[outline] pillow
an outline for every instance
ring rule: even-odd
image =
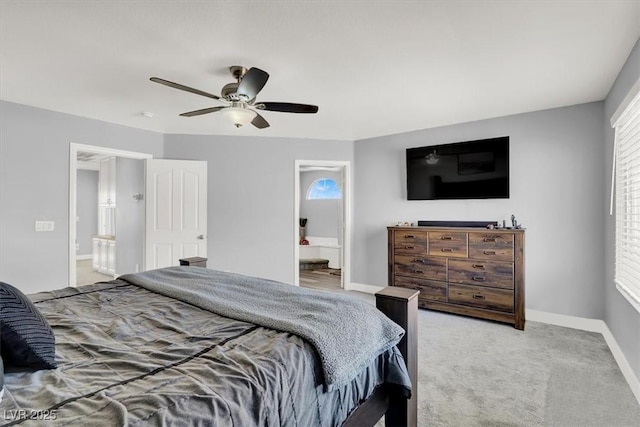
[[[35,370],[56,368],[55,357],[55,338],[51,328],[46,320],[30,300],[18,289],[4,282],[0,282],[0,354],[6,368],[17,368]]]

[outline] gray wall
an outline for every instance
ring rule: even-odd
[[[602,153],[603,102],[592,103],[394,135],[355,142],[354,239],[352,254],[353,281],[385,287],[387,274],[387,227],[400,221],[435,220],[508,220],[512,212],[526,229],[526,308],[588,318],[603,318],[604,249],[601,243],[604,239],[602,199],[604,188]],[[406,201],[405,148],[510,135],[510,199],[495,200],[425,201]]]
[[[204,160],[208,161],[208,267],[273,279],[292,283],[294,275],[294,246],[297,242],[297,236],[294,232],[294,189],[295,160],[353,160],[353,143],[349,141],[336,141],[304,139],[179,135],[165,135],[165,158]]]
[[[614,217],[609,215],[613,150],[614,132],[610,125],[610,119],[630,89],[640,76],[640,39],[636,44],[615,82],[606,99],[604,116],[605,120],[604,145],[601,149],[601,153],[603,164],[603,174],[601,178],[605,184],[605,197],[600,206],[600,210],[604,212],[605,245],[605,278],[604,282],[605,300],[605,320],[635,374],[636,378],[640,378],[640,315],[620,293],[616,288],[614,282]]]
[[[342,225],[342,199],[331,199],[307,200],[306,195],[309,188],[315,180],[327,178],[332,179],[342,187],[340,172],[324,171],[309,171],[300,173],[300,217],[306,217],[308,220],[306,227],[306,232],[307,236],[339,238]],[[338,243],[341,244],[341,238]]]
[[[144,160],[116,157],[116,273],[120,275],[137,271],[137,266],[141,269],[143,264],[145,217],[145,200],[135,201],[133,195],[137,193],[144,194],[145,188]]]
[[[92,237],[97,234],[98,226],[98,171],[90,170],[77,170],[77,232],[77,242],[79,246],[76,255],[92,255]]]
[[[0,101],[0,279],[12,284],[27,293],[67,286],[69,281],[68,217],[69,171],[69,142],[148,153],[162,158],[163,134],[156,133],[7,102]],[[51,232],[34,232],[34,220],[51,220],[55,222],[55,230]]]

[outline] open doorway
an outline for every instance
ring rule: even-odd
[[[69,286],[75,286],[113,279],[118,274],[134,272],[144,268],[142,264],[144,237],[144,205],[142,201],[144,190],[144,159],[152,158],[151,154],[141,153],[80,144],[70,143],[69,198]],[[116,226],[120,222],[119,244],[116,238]],[[130,253],[132,248],[138,248],[139,258]]]
[[[330,290],[349,289],[350,279],[350,231],[351,227],[350,196],[350,161],[331,161],[295,160],[295,237],[294,264],[295,268],[294,283],[299,286]]]

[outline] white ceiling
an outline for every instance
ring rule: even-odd
[[[640,1],[519,1],[240,1],[14,1],[0,0],[0,99],[165,133],[273,136],[353,140],[604,99],[640,34]],[[152,83],[148,78],[155,76],[218,94],[223,85],[233,81],[226,68],[235,64],[264,69],[271,77],[257,100],[318,104],[320,113],[308,116],[264,111],[263,116],[272,124],[269,129],[235,128],[219,113],[189,118],[178,117],[179,113],[219,105],[217,101]],[[142,117],[142,111],[154,112],[154,118]]]

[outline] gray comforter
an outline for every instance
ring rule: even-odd
[[[335,293],[318,291],[285,285],[276,281],[195,267],[170,267],[120,277],[121,279],[158,293],[178,299],[223,316],[294,334],[308,340],[318,352],[323,369],[326,384],[330,390],[351,380],[377,356],[395,346],[403,336],[405,331],[373,306],[358,298]]]
[[[402,358],[395,347],[377,356],[349,382],[325,392],[323,373],[316,350],[304,339],[292,334],[217,315],[189,303],[155,293],[123,281],[66,289],[30,296],[49,321],[56,336],[57,369],[34,372],[9,372],[5,374],[6,389],[0,408],[0,425],[131,426],[294,426],[303,427],[340,425],[356,407],[382,382],[410,388]]]

